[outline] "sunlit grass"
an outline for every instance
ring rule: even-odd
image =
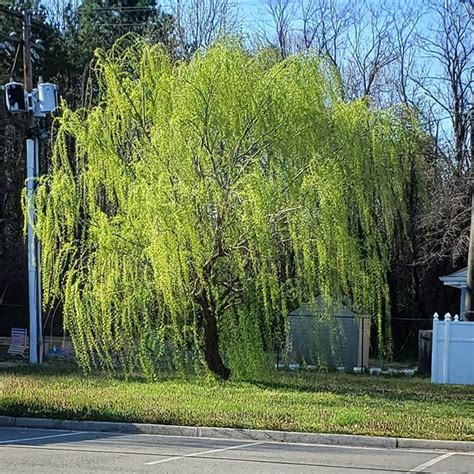
[[[80,420],[101,420],[264,429],[443,439],[468,440],[474,441],[474,390],[469,387],[432,385],[428,379],[416,378],[395,378],[340,374],[302,373],[278,373],[252,381],[233,381],[224,383],[196,377],[180,378],[168,376],[152,383],[139,379],[127,380],[96,375],[85,377],[74,369],[62,370],[47,368],[38,370],[11,368],[0,370],[0,415],[47,417]]]

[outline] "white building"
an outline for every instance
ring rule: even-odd
[[[461,321],[465,320],[465,302],[467,283],[467,268],[462,269],[449,275],[443,276],[439,278],[445,286],[449,286],[451,287],[460,289],[460,296],[459,319]]]

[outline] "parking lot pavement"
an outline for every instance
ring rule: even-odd
[[[343,447],[250,441],[136,434],[127,434],[12,428],[0,428],[0,473],[67,472],[112,472],[233,473],[247,472],[260,473],[367,473],[432,472],[459,472],[474,473],[474,454],[441,451]]]

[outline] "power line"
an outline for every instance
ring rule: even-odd
[[[135,6],[137,7],[129,6],[131,7],[121,6],[115,6],[113,7],[96,7],[90,8],[87,10],[92,11],[131,11],[133,12],[138,11],[147,11],[151,12],[160,10],[160,6],[149,6],[143,7]]]
[[[173,2],[169,1],[165,4],[144,6],[124,6],[116,5],[118,6],[96,7],[92,7],[87,10],[91,11],[145,11],[162,10],[166,7],[168,8],[176,6]],[[235,7],[240,7],[245,6],[266,8],[265,2],[262,2],[246,0],[229,5],[230,8]],[[183,2],[185,7],[186,2]]]
[[[101,22],[100,25],[107,26],[122,27],[141,26],[152,26],[156,25],[153,22],[149,21],[147,22],[141,22],[121,23],[105,23]]]

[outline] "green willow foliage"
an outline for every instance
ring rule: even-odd
[[[99,91],[98,105],[88,110],[73,111],[65,107],[58,123],[50,174],[40,181],[36,196],[38,211],[37,233],[42,243],[44,303],[47,307],[62,301],[65,327],[71,335],[79,361],[84,368],[139,370],[151,378],[164,363],[174,368],[205,367],[206,328],[215,317],[222,359],[237,373],[246,375],[270,363],[266,354],[285,338],[285,314],[297,304],[321,296],[328,302],[350,297],[356,310],[365,310],[374,317],[380,351],[390,351],[390,337],[385,319],[390,307],[386,279],[395,224],[404,216],[405,187],[410,159],[418,155],[418,127],[405,109],[373,110],[367,100],[345,103],[338,75],[324,59],[301,55],[276,63],[263,54],[251,56],[236,42],[226,40],[193,57],[189,63],[174,62],[158,47],[140,44],[128,46],[118,43],[109,53],[99,52],[95,67]]]

